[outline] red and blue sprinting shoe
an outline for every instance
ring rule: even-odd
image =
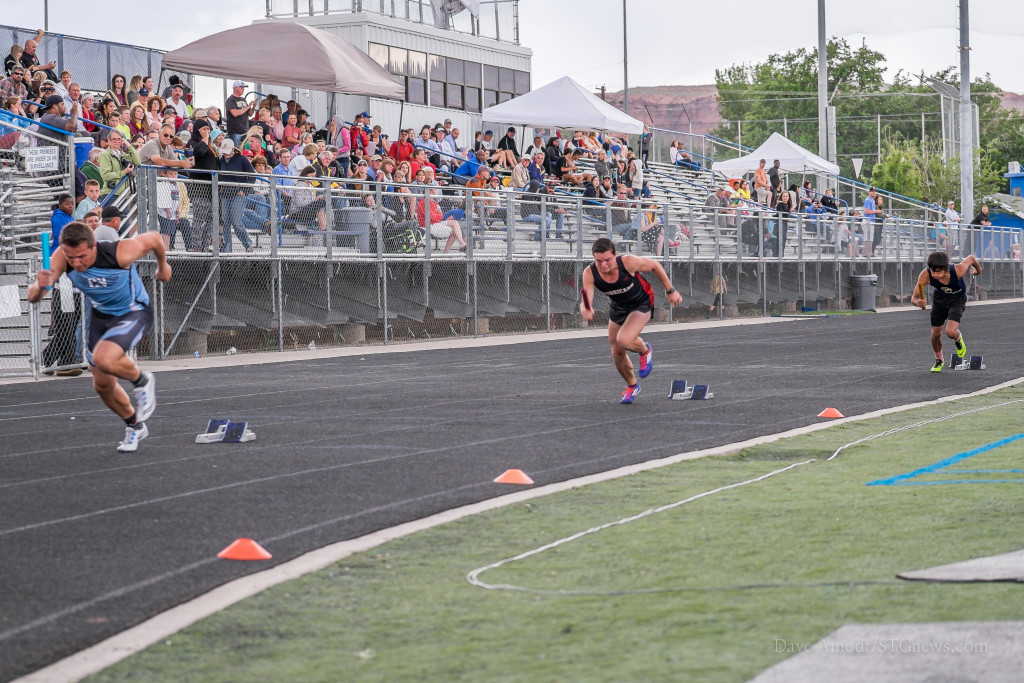
[[[635,385],[627,386],[625,390],[622,392],[622,396],[619,403],[626,404],[631,404],[634,400],[641,390],[639,383]]]
[[[640,369],[639,367],[639,378],[645,378],[649,375],[653,368],[653,354],[651,345],[646,343],[647,351],[639,356]]]

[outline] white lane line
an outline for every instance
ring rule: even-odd
[[[18,680],[25,683],[53,683],[78,680],[103,670],[198,621],[278,584],[315,572],[354,554],[375,548],[387,542],[477,514],[560,492],[704,457],[734,453],[743,449],[826,429],[838,424],[861,421],[945,402],[985,395],[1024,382],[1023,376],[975,392],[890,408],[828,422],[805,426],[730,444],[680,454],[513,493],[438,513],[428,517],[320,548],[264,571],[249,575],[223,585],[101,642]]]

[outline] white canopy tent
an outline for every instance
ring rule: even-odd
[[[771,135],[764,143],[748,155],[739,158],[713,162],[712,170],[729,177],[736,177],[757,170],[761,158],[767,159],[767,167],[771,166],[776,159],[780,160],[782,170],[788,173],[838,175],[840,170],[838,166],[809,151],[776,132]]]
[[[549,84],[508,101],[486,109],[481,114],[486,122],[549,128],[565,128],[638,134],[643,132],[643,123],[608,104],[569,77],[564,77]]]
[[[404,87],[366,54],[350,43],[323,30],[296,23],[268,22],[231,29],[207,36],[165,54],[161,69],[217,78],[238,79],[271,84],[287,84],[293,87],[331,93],[373,96],[390,99],[404,99]]]

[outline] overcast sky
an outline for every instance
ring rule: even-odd
[[[802,48],[815,49],[817,40],[817,0],[790,0],[785,3],[717,3],[698,0],[628,0],[629,86],[713,84],[715,68],[762,61],[770,54]],[[622,89],[623,0],[520,0],[521,43],[533,49],[533,84],[538,87],[566,74],[594,89],[603,84],[611,90]],[[865,38],[869,46],[887,56],[890,74],[898,70],[932,73],[948,66],[958,66],[958,3],[954,0],[827,0],[827,35],[842,36],[855,46]],[[219,0],[215,2],[147,5],[172,15],[165,20],[127,11],[114,11],[75,0],[49,0],[49,27],[55,32],[171,50],[213,32],[246,24],[265,15],[265,0]],[[970,0],[972,76],[990,73],[994,82],[1005,90],[1024,93],[1024,71],[1019,64],[1024,47],[1024,3],[1019,0]],[[43,25],[43,0],[15,3],[8,0],[0,23],[36,28]]]

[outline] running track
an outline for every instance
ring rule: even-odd
[[[655,369],[633,407],[616,403],[622,384],[612,366],[605,338],[550,339],[464,349],[434,348],[258,365],[158,372],[158,408],[139,454],[119,455],[113,451],[124,430],[93,394],[89,378],[3,385],[0,402],[0,681],[33,671],[223,583],[322,546],[508,492],[491,480],[507,468],[520,467],[540,485],[814,423],[823,407],[835,406],[846,415],[978,390],[1019,376],[1024,302],[969,307],[964,328],[970,353],[984,353],[987,371],[929,373],[928,315],[916,310],[838,318],[648,332],[655,349]],[[193,444],[209,417],[247,418],[259,439],[251,444]],[[257,540],[275,555],[269,563],[236,563],[216,559],[216,552],[243,535]],[[704,402],[667,401],[670,379],[710,382],[716,399]]]

